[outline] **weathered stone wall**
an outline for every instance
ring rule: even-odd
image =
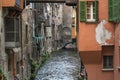
[[[3,13],[4,15],[3,10],[1,4],[0,5],[0,64],[2,67],[4,72],[8,71],[7,70],[7,55],[5,53],[5,41],[4,28],[4,21],[3,23],[4,19]]]
[[[27,5],[29,6],[25,6],[27,7],[23,10],[22,15],[22,50],[23,64],[24,65],[23,72],[23,79],[27,77],[28,76],[30,76],[31,71],[30,73],[31,70],[29,69],[31,69],[29,61],[33,53],[32,51],[33,49],[33,44],[32,46],[33,42],[33,38],[32,40],[33,34],[33,26],[34,22],[33,24],[34,20],[33,13],[32,5]]]
[[[36,26],[37,24],[36,29],[38,25],[37,33],[42,36],[43,36],[45,40],[44,39],[44,44],[46,45],[40,47],[43,48],[41,49],[45,48],[45,51],[51,52],[51,51],[56,49],[59,48],[61,43],[60,44],[61,36],[61,31],[63,24],[63,4],[57,3],[35,3],[35,6],[34,4],[36,11],[37,15],[36,24]],[[43,24],[44,30],[44,34],[45,34],[44,36],[42,35],[43,33],[41,33],[41,21],[45,21],[44,26]]]

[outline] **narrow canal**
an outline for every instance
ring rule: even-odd
[[[60,50],[52,53],[50,58],[48,59],[44,65],[45,66],[42,66],[39,70],[37,74],[37,76],[35,80],[78,80],[79,69],[80,65],[79,56],[76,51],[77,50]]]

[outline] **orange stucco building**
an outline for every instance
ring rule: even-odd
[[[80,54],[81,59],[85,66],[88,76],[88,80],[119,80],[120,78],[120,55],[119,50],[120,52],[119,45],[119,40],[120,34],[119,36],[120,25],[109,21],[108,18],[109,16],[108,11],[109,13],[108,6],[109,6],[108,4],[109,0],[79,0],[78,5],[79,6],[78,13],[79,17],[78,24],[78,31],[77,36],[78,50]],[[83,7],[84,6],[86,7]]]

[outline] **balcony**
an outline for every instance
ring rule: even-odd
[[[5,18],[5,46],[10,48],[10,47],[14,48],[12,47],[19,47],[19,19],[17,18]]]

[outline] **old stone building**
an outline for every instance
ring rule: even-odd
[[[1,80],[5,77],[4,76],[9,80],[19,79],[20,80],[24,80],[25,78],[29,78],[31,75],[31,60],[34,60],[35,62],[39,62],[41,55],[42,54],[51,52],[59,49],[62,48],[65,43],[69,42],[69,39],[71,42],[71,34],[72,20],[73,8],[71,7],[66,6],[64,3],[31,3],[28,5],[26,5],[24,0],[11,0],[10,2],[6,0],[0,0],[0,80]],[[68,28],[65,34],[62,34],[62,33],[66,27]],[[65,42],[63,38],[64,36],[68,38],[68,41]],[[67,15],[67,12],[70,12],[70,15]]]
[[[15,77],[20,79],[21,77],[21,72],[20,74],[21,68],[22,68],[20,64],[21,58],[21,49],[20,38],[21,40],[20,36],[21,24],[21,20],[20,13],[22,12],[23,6],[23,0],[16,0],[18,1],[12,0],[10,3],[6,0],[1,0],[0,3],[0,38],[1,36],[0,41],[0,65],[1,75],[0,73],[1,79],[9,78],[7,79],[12,80],[15,78]]]

